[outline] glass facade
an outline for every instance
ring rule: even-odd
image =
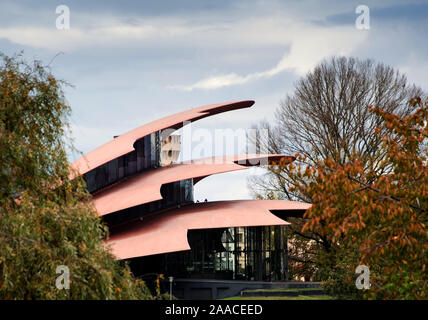
[[[86,183],[87,188],[90,193],[93,193],[126,177],[130,176],[141,171],[153,168],[159,167],[161,162],[160,156],[161,152],[159,140],[160,136],[159,132],[155,132],[136,141],[134,145],[135,150],[129,153],[108,162],[90,171],[83,176]]]
[[[184,204],[193,203],[193,178],[179,181],[162,185],[161,190],[162,200],[155,201],[126,209],[103,216],[103,219],[107,224],[111,228],[119,224],[139,218],[147,214]]]
[[[153,272],[160,273],[181,278],[244,280],[271,281],[280,280],[286,280],[287,276],[286,263],[287,244],[282,227],[239,227],[223,229],[214,229],[192,230],[188,231],[188,240],[192,250],[131,259],[131,267],[135,275],[140,276]]]

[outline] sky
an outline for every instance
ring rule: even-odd
[[[65,89],[66,98],[72,108],[71,126],[76,148],[85,153],[121,134],[156,119],[194,107],[234,100],[256,100],[253,107],[208,117],[192,124],[193,130],[247,129],[261,120],[273,121],[275,109],[287,94],[292,94],[295,82],[323,60],[335,55],[369,58],[388,64],[406,74],[409,81],[428,90],[428,56],[428,1],[354,1],[350,0],[240,1],[169,0],[165,1],[62,1],[46,0],[42,1],[2,0],[0,4],[0,50],[9,56],[22,51],[27,60],[39,59],[49,66],[56,77],[65,80],[74,86]],[[246,180],[250,175],[263,174],[263,170],[251,169],[208,177],[195,185],[195,200],[223,200],[252,198]],[[370,29],[358,29],[355,21],[361,13],[355,11],[360,4],[369,7]],[[69,28],[57,28],[57,20],[62,17],[63,11],[55,11],[61,4],[69,8]],[[69,154],[70,162],[77,158],[78,154]],[[221,154],[222,150],[214,150],[213,154]]]

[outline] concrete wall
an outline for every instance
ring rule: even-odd
[[[190,279],[175,279],[173,285],[173,295],[179,299],[208,300],[220,299],[240,295],[241,291],[247,289],[251,290],[258,289],[287,289],[316,288],[320,288],[320,282],[271,282],[249,281],[225,280]]]

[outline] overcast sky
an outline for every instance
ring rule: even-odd
[[[407,74],[409,80],[427,90],[428,60],[428,1],[301,1],[227,1],[177,0],[161,1],[39,1],[2,0],[0,4],[0,51],[10,55],[23,50],[27,59],[39,59],[50,65],[54,74],[75,86],[66,90],[66,97],[72,107],[72,127],[76,147],[85,153],[108,141],[114,136],[161,117],[193,107],[233,100],[250,99],[257,101],[252,108],[214,116],[194,123],[193,129],[247,128],[262,119],[271,120],[280,100],[293,91],[293,83],[322,60],[333,55],[340,55],[370,58],[390,65]],[[247,170],[241,172],[218,175],[204,179],[195,186],[195,199],[241,199],[250,198],[245,178],[260,171]],[[370,30],[360,30],[355,27],[356,11],[358,5],[367,5],[370,10]],[[70,30],[56,29],[56,7],[63,4],[70,9]],[[70,161],[75,159],[76,155],[70,155]]]

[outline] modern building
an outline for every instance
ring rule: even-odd
[[[82,175],[93,198],[94,207],[110,229],[110,238],[105,242],[117,259],[130,261],[131,270],[137,277],[157,272],[180,279],[205,279],[253,281],[270,281],[286,279],[286,265],[287,249],[282,236],[283,227],[289,224],[286,220],[288,216],[301,216],[310,206],[306,203],[276,200],[194,201],[193,186],[202,179],[210,175],[245,169],[253,165],[276,163],[280,161],[291,162],[295,158],[285,155],[248,154],[192,160],[178,163],[181,143],[180,137],[171,134],[187,123],[224,112],[251,107],[255,101],[238,101],[211,105],[192,109],[157,120],[118,136],[72,163],[73,173]]]

